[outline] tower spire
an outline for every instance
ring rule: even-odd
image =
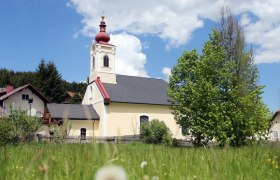
[[[104,20],[105,17],[103,15],[101,18],[100,26],[99,24],[100,30],[100,31],[95,37],[96,42],[99,43],[103,43],[107,44],[110,40],[109,34],[108,36],[106,33],[106,24]]]

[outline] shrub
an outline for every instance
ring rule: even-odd
[[[14,142],[13,141],[13,137],[14,139],[13,135],[12,130],[13,132],[13,126],[11,126],[11,125],[6,118],[0,120],[0,146],[10,143]]]
[[[0,125],[0,145],[6,145],[4,144],[23,142],[25,143],[31,141],[34,137],[35,132],[38,130],[40,124],[39,123],[39,119],[36,117],[32,117],[25,114],[27,113],[21,110],[12,110],[10,116],[1,120]]]
[[[140,137],[143,142],[148,143],[158,144],[162,143],[170,145],[172,137],[172,135],[169,129],[163,121],[159,121],[158,119],[155,119],[149,122],[142,123],[140,129]]]

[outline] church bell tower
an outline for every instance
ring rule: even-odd
[[[89,84],[98,78],[96,77],[100,77],[101,82],[106,83],[116,84],[115,62],[115,52],[116,48],[114,45],[107,43],[110,41],[110,37],[106,33],[106,24],[104,20],[104,16],[103,15],[99,26],[100,28],[100,32],[95,36],[95,40],[92,44],[90,50],[90,69]]]

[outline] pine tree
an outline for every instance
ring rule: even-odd
[[[46,95],[48,99],[52,102],[61,103],[63,100],[63,96],[65,91],[62,85],[62,80],[61,76],[53,62],[49,62],[46,64],[43,58],[38,66],[36,73],[37,80],[36,81],[36,87],[38,87],[41,91],[42,93]]]

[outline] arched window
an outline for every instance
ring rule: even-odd
[[[81,128],[80,131],[81,140],[86,140],[86,128]]]
[[[95,56],[93,56],[92,59],[92,69],[95,68]]]
[[[103,66],[105,67],[109,67],[109,59],[108,55],[104,55],[103,60]]]
[[[140,127],[141,125],[141,124],[146,123],[150,122],[149,121],[149,117],[145,115],[141,115],[143,116],[140,116]]]

